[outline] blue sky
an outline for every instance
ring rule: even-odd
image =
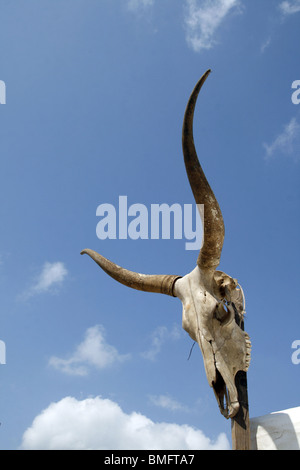
[[[230,448],[230,423],[220,415],[214,395],[207,382],[200,350],[195,347],[188,361],[193,342],[181,327],[181,302],[177,299],[128,289],[108,277],[89,258],[80,256],[81,249],[92,248],[126,268],[139,272],[185,275],[195,267],[198,252],[185,250],[185,240],[98,239],[96,208],[105,202],[118,208],[119,196],[127,196],[129,204],[190,204],[194,203],[184,167],[181,146],[182,120],[187,100],[197,80],[209,67],[213,71],[201,92],[195,116],[194,134],[199,159],[222,208],[226,231],[220,269],[238,279],[246,294],[246,329],[252,341],[252,360],[248,374],[250,417],[299,406],[299,364],[292,362],[293,345],[299,339],[298,268],[300,129],[300,110],[292,84],[300,79],[299,58],[300,1],[293,0],[215,0],[210,2],[193,0],[30,0],[0,1],[0,79],[6,84],[6,104],[0,105],[1,192],[0,271],[1,312],[0,339],[6,346],[6,364],[0,365],[0,448],[163,448]]]

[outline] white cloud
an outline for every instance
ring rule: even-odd
[[[58,262],[50,263],[46,262],[40,275],[36,283],[32,288],[37,292],[46,292],[54,285],[60,284],[65,278],[67,274],[67,270],[62,262]]]
[[[149,349],[141,354],[143,358],[147,359],[152,361],[156,359],[161,350],[162,346],[168,341],[173,341],[179,339],[181,331],[176,323],[171,330],[164,326],[161,326],[155,329],[151,336],[151,345]]]
[[[185,0],[186,4],[186,14],[185,18],[186,36],[187,43],[197,52],[203,49],[211,49],[216,43],[214,36],[217,30],[231,11],[241,12],[241,4],[240,0],[204,0],[199,5],[198,0]]]
[[[65,279],[68,273],[67,269],[65,267],[64,263],[60,262],[54,262],[52,263],[46,262],[43,267],[40,273],[36,278],[31,286],[25,291],[21,294],[20,298],[25,300],[35,295],[52,291],[56,288],[60,286]]]
[[[157,396],[153,395],[150,395],[149,398],[151,403],[155,405],[156,406],[173,411],[188,411],[188,407],[185,406],[180,403],[171,397],[167,395],[161,395]]]
[[[279,7],[281,11],[284,15],[288,15],[300,12],[300,0],[293,0],[291,1],[284,1],[280,3]]]
[[[26,450],[167,450],[228,449],[231,447],[225,434],[221,433],[215,442],[206,437],[203,432],[188,425],[180,425],[171,423],[155,422],[140,413],[135,412],[128,414],[123,411],[118,404],[110,400],[99,397],[86,399],[80,401],[72,397],[66,397],[58,402],[52,403],[35,418],[32,424],[23,435],[21,449]]]
[[[271,144],[263,144],[266,151],[266,157],[267,159],[271,158],[274,154],[278,152],[291,155],[296,150],[298,154],[300,150],[300,125],[297,121],[296,118],[292,118],[290,122],[285,126],[283,132],[277,136]]]
[[[101,325],[97,325],[86,330],[84,339],[77,347],[72,355],[68,359],[59,358],[54,356],[50,358],[49,365],[64,373],[71,375],[87,375],[91,367],[99,369],[103,369],[108,367],[115,363],[122,362],[129,358],[129,355],[120,355],[115,347],[111,346],[106,342],[104,329]]]

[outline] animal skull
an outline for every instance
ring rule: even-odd
[[[182,143],[185,165],[191,188],[202,219],[204,236],[196,267],[192,272],[183,277],[175,275],[146,275],[129,271],[119,266],[92,250],[88,249],[83,250],[80,254],[87,254],[108,274],[119,282],[135,289],[150,292],[162,293],[179,298],[182,302],[183,306],[182,326],[192,339],[198,343],[203,356],[206,374],[209,384],[213,388],[222,414],[227,418],[231,418],[235,416],[240,407],[235,381],[235,376],[238,371],[247,371],[249,366],[251,346],[249,336],[243,330],[244,301],[242,291],[235,279],[216,269],[219,264],[224,240],[224,226],[222,214],[219,205],[200,165],[195,149],[193,137],[193,120],[196,101],[201,88],[210,72],[209,69],[197,83],[188,102],[183,122]],[[205,214],[199,207],[204,207]]]
[[[237,282],[224,273],[216,271],[213,276],[208,276],[197,266],[193,271],[177,281],[174,286],[174,293],[183,303],[182,327],[199,346],[203,356],[205,369],[209,385],[213,388],[222,414],[228,418],[233,418],[239,409],[239,405],[235,381],[235,375],[240,370],[246,371],[249,365],[250,357],[250,341],[248,336],[236,322],[236,315],[241,323],[243,312],[243,304],[240,300],[241,290],[237,290]]]

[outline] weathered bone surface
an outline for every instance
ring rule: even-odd
[[[228,418],[234,417],[239,408],[237,392],[235,385],[235,375],[240,370],[247,371],[249,365],[251,344],[248,336],[237,323],[236,319],[242,323],[243,307],[240,301],[241,296],[233,279],[224,273],[218,272],[216,278],[206,277],[206,272],[197,267],[190,273],[175,282],[174,294],[181,299],[183,305],[182,326],[192,339],[198,343],[202,353],[208,382],[213,388],[222,414]],[[232,281],[227,286],[220,282],[222,276],[225,282]],[[224,298],[219,294],[224,289]]]
[[[88,254],[106,273],[119,282],[127,286],[141,291],[166,294],[167,295],[174,296],[173,288],[175,281],[181,276],[171,275],[146,275],[130,271],[119,266],[94,251],[89,249],[82,250],[81,254]]]
[[[222,214],[219,205],[200,165],[195,149],[193,137],[193,120],[196,101],[202,86],[209,74],[209,69],[197,83],[190,97],[184,116],[182,138],[183,153],[186,169],[190,184],[196,203],[204,205],[204,214],[200,213],[202,219],[204,236],[196,267],[192,272],[183,277],[175,275],[146,275],[129,271],[115,264],[93,250],[87,249],[83,250],[80,254],[87,254],[109,275],[119,282],[131,288],[149,292],[161,293],[177,297],[182,301],[183,307],[182,326],[192,339],[198,343],[203,356],[205,369],[208,381],[215,394],[222,414],[227,418],[233,418],[239,410],[238,394],[235,384],[235,376],[238,371],[247,371],[249,366],[251,346],[249,337],[242,327],[245,305],[243,293],[236,280],[221,271],[215,271],[220,261],[224,238],[224,226]]]

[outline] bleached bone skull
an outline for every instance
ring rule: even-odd
[[[237,282],[224,273],[217,271],[209,277],[197,266],[193,271],[177,281],[174,286],[174,293],[183,303],[182,327],[199,346],[203,356],[205,369],[209,385],[213,388],[222,414],[228,418],[233,418],[239,409],[239,404],[235,380],[236,373],[240,370],[247,371],[250,360],[250,341],[248,336],[236,322],[242,323],[244,310],[242,290],[237,288]]]
[[[204,212],[200,211],[203,225],[203,241],[198,258],[196,268],[190,273],[183,277],[175,275],[146,275],[127,270],[117,265],[91,249],[84,249],[80,254],[87,254],[108,274],[119,282],[129,287],[143,291],[161,293],[176,297],[182,301],[183,307],[182,325],[193,340],[197,342],[202,352],[207,379],[215,394],[222,414],[227,418],[231,418],[235,416],[240,407],[237,390],[235,384],[235,376],[238,371],[247,371],[249,366],[251,345],[248,334],[243,331],[244,300],[242,291],[235,279],[216,269],[219,264],[224,240],[224,226],[222,214],[219,205],[200,165],[195,149],[193,137],[193,120],[196,101],[201,88],[210,72],[209,69],[197,83],[188,102],[183,121],[182,144],[184,159],[187,173],[196,204],[204,208]]]

